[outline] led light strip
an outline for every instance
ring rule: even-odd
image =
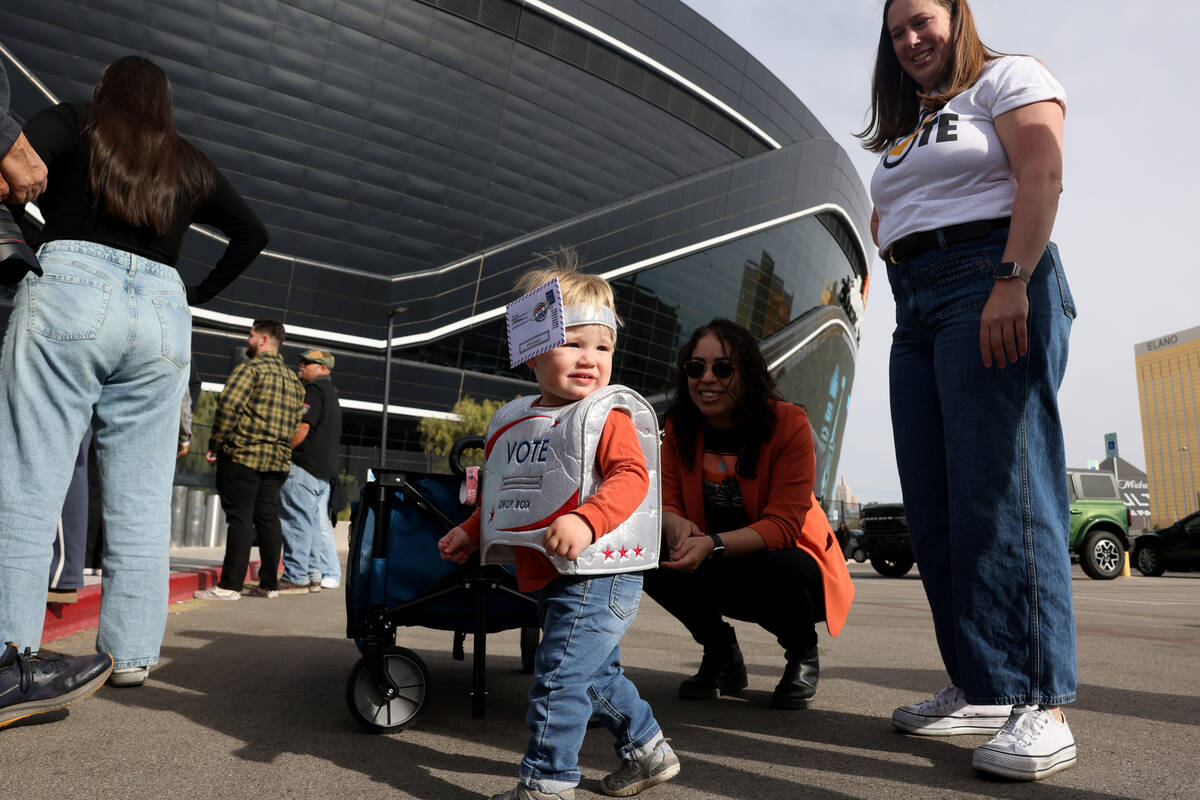
[[[699,86],[647,55],[604,32],[539,0],[521,0],[526,5],[532,7],[573,27],[642,63],[716,107],[729,116],[735,119],[773,149],[781,149],[782,145],[743,115]]]
[[[808,216],[824,212],[837,214],[846,221],[865,260],[866,254],[861,238],[846,211],[836,204],[825,203],[670,251],[602,273],[601,277],[610,280],[650,268],[666,261],[672,260]],[[506,312],[503,305],[475,315],[425,332],[392,338],[392,347],[400,348],[427,343],[502,316]],[[366,349],[384,351],[387,346],[386,339],[375,339],[298,326],[289,326],[289,330],[298,338],[344,344]],[[192,308],[193,316],[215,322],[247,328],[253,323],[252,319],[199,308]]]
[[[810,334],[787,350],[784,354],[768,364],[768,370],[772,372],[780,367],[802,349],[831,327],[841,327],[845,333],[855,349],[855,334],[843,320],[833,319],[823,324]]]
[[[453,413],[428,410],[412,407],[389,404],[388,409],[389,415],[439,419],[453,421],[461,421],[461,416]],[[352,410],[379,413],[383,410],[382,403],[362,401],[339,398],[339,406]],[[219,393],[224,389],[224,383],[208,382],[202,382],[201,387],[204,391]]]

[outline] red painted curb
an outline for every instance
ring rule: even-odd
[[[83,630],[98,626],[101,592],[101,584],[90,584],[79,590],[77,602],[69,604],[48,602],[43,631],[43,643]],[[220,565],[182,570],[172,570],[169,580],[168,604],[175,604],[192,599],[194,591],[216,585],[220,575]],[[258,581],[260,562],[254,561],[249,564],[246,581]]]

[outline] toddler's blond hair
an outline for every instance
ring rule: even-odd
[[[579,272],[580,260],[575,249],[564,247],[540,254],[545,265],[526,272],[518,279],[516,287],[519,294],[524,295],[556,277],[559,281],[564,306],[587,304],[605,307],[615,312],[615,301],[611,286],[603,277]],[[617,324],[622,324],[618,317]]]

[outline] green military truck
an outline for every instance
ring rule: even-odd
[[[1085,574],[1094,579],[1109,580],[1119,577],[1124,563],[1124,552],[1129,549],[1128,531],[1131,519],[1130,512],[1121,499],[1113,475],[1104,472],[1068,469],[1070,508],[1069,548],[1073,559],[1077,558]],[[857,561],[869,560],[878,573],[887,577],[899,577],[908,573],[915,561],[912,549],[903,505],[897,502],[865,505],[860,512],[860,549],[854,553]]]

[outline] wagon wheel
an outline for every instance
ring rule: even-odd
[[[378,685],[367,656],[360,658],[351,671],[346,686],[346,701],[351,714],[358,723],[372,733],[392,733],[404,730],[413,725],[428,699],[429,672],[421,658],[414,652],[406,648],[393,646],[382,649],[383,667],[399,689],[399,694],[391,700],[386,699],[384,690]]]

